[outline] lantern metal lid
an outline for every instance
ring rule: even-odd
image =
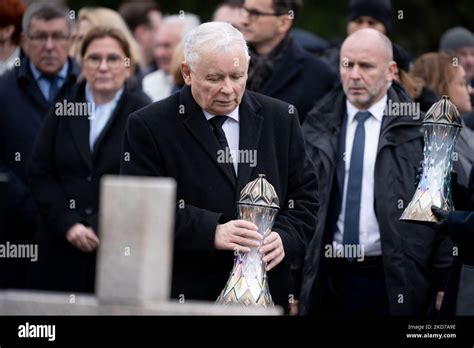
[[[449,126],[462,127],[462,123],[461,118],[456,106],[451,102],[449,96],[443,95],[441,99],[437,102],[433,104],[427,112],[423,120],[422,124],[444,124]]]
[[[264,174],[259,174],[259,178],[255,179],[255,180],[248,183],[242,190],[240,194],[240,198],[237,204],[243,204],[250,205],[259,206],[278,209],[280,208],[278,196],[273,186],[266,179]]]

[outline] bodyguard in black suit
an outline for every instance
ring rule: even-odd
[[[391,44],[387,37],[371,28],[357,30],[345,40],[342,46],[340,68],[342,85],[311,111],[303,127],[308,152],[316,168],[321,202],[317,230],[310,244],[304,266],[302,290],[300,300],[300,313],[328,317],[374,317],[427,315],[434,312],[435,299],[441,299],[452,258],[452,247],[450,240],[430,226],[407,223],[399,220],[404,208],[412,198],[415,188],[413,184],[417,165],[423,156],[423,139],[420,131],[420,116],[413,113],[394,114],[389,105],[409,105],[413,102],[393,80],[394,65]]]
[[[99,244],[98,218],[100,179],[105,174],[119,174],[120,167],[121,145],[128,116],[133,112],[151,102],[143,93],[137,94],[128,91],[124,82],[130,75],[130,68],[125,66],[123,59],[130,56],[129,44],[118,30],[98,27],[91,30],[84,39],[81,51],[85,81],[78,85],[72,96],[56,104],[46,118],[35,147],[30,171],[32,192],[42,217],[42,225],[36,238],[39,245],[39,260],[31,275],[32,287],[47,290],[85,292],[94,292],[96,249]]]
[[[215,301],[224,286],[231,270],[235,249],[245,252],[258,241],[255,225],[236,220],[236,205],[241,189],[260,174],[265,174],[280,198],[281,208],[271,233],[260,250],[265,255],[264,261],[268,263],[270,291],[275,302],[286,307],[292,290],[289,263],[304,256],[306,244],[315,230],[318,202],[316,194],[317,181],[311,164],[306,155],[297,114],[288,114],[288,104],[245,90],[248,65],[248,56],[245,41],[240,32],[227,23],[206,23],[191,31],[185,38],[185,61],[182,70],[186,85],[180,93],[135,112],[130,117],[125,136],[123,151],[129,154],[131,161],[122,161],[122,174],[133,175],[173,177],[178,183],[172,289],[172,297]],[[232,159],[222,160],[219,141],[227,141],[232,154]],[[239,161],[234,157],[237,153],[256,160]],[[223,125],[215,124],[218,119],[224,121]],[[224,138],[219,136],[221,129],[225,134]]]

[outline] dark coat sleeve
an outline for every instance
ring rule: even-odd
[[[42,216],[46,221],[48,225],[53,227],[58,236],[65,238],[67,231],[75,224],[81,222],[81,217],[74,209],[70,209],[70,203],[59,183],[54,168],[54,154],[55,140],[60,118],[55,115],[53,110],[51,110],[44,121],[42,129],[39,134],[34,149],[29,174],[32,193]]]
[[[448,214],[448,227],[449,233],[452,237],[454,242],[473,246],[474,249],[474,212],[462,211],[455,211]]]
[[[8,180],[5,191],[10,215],[21,215],[22,218],[31,217],[36,211],[30,191],[26,183],[15,174],[9,167],[4,159],[4,147],[0,138],[0,172],[7,176]]]
[[[316,229],[316,218],[319,206],[316,175],[314,167],[305,150],[305,146],[298,117],[292,117],[291,128],[291,136],[288,161],[289,165],[288,186],[287,202],[281,202],[283,207],[276,219],[273,230],[279,233],[282,239],[286,256],[293,265],[300,266],[303,261],[306,248],[312,238]]]
[[[21,119],[15,118],[15,115],[11,114],[10,110],[16,107],[26,113],[21,107],[22,99],[25,97],[18,88],[14,71],[12,69],[1,76],[0,85],[0,105],[2,105],[2,110],[0,116],[0,172],[6,175],[8,179],[5,189],[8,215],[24,223],[28,220],[32,220],[37,212],[30,190],[25,179],[11,168],[12,159],[7,160],[7,156],[13,156],[8,151],[8,145],[12,148],[22,149],[19,143],[21,139],[11,125],[13,124],[27,131],[29,130],[30,124],[24,124]],[[27,161],[29,156],[25,152],[18,150],[21,161]],[[34,114],[30,116],[34,119]]]
[[[155,176],[162,177],[167,176],[164,166],[164,162],[157,145],[153,138],[150,128],[138,114],[132,114],[129,119],[125,134],[123,146],[123,152],[129,156],[129,160],[125,161],[122,155],[121,174],[127,175],[148,176]],[[175,245],[177,249],[213,252],[214,248],[214,241],[215,231],[219,220],[222,214],[216,213],[187,204],[183,208],[177,204],[176,210]]]
[[[464,187],[459,185],[453,190],[456,194],[454,197],[454,203],[457,210],[449,213],[446,226],[449,234],[454,242],[458,244],[463,253],[470,258],[472,258],[474,254],[474,175],[474,166],[471,172],[468,187]]]

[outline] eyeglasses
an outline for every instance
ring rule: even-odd
[[[247,7],[242,7],[241,10],[249,15],[249,20],[253,22],[254,21],[258,20],[259,17],[264,16],[272,16],[276,17],[281,16],[287,14],[285,13],[273,13],[263,12],[258,10],[246,8]]]
[[[107,65],[110,69],[116,69],[120,67],[124,62],[124,58],[122,56],[114,54],[108,55],[107,57],[103,57],[99,55],[95,54],[91,54],[85,58],[85,65],[90,68],[94,69],[98,69],[105,58]]]
[[[54,44],[62,44],[66,43],[69,38],[69,36],[61,33],[54,33],[50,35],[46,33],[37,33],[35,34],[29,34],[28,36],[30,40],[37,44],[41,44],[42,45],[46,44],[49,38],[51,38]]]

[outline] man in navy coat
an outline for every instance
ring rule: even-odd
[[[336,78],[327,65],[318,58],[314,57],[297,44],[293,36],[289,34],[295,18],[301,5],[302,0],[288,0],[284,1],[270,0],[246,0],[244,4],[241,30],[250,47],[251,58],[247,86],[249,90],[279,99],[292,105],[297,109],[301,123],[303,123],[309,110],[326,94],[330,91],[336,82]]]
[[[22,45],[26,55],[21,61],[19,65],[8,71],[0,78],[0,173],[6,174],[9,182],[6,186],[7,218],[7,226],[1,235],[2,239],[15,243],[30,242],[37,225],[37,212],[27,182],[27,167],[30,160],[34,142],[44,116],[54,103],[69,91],[76,81],[78,75],[77,68],[68,57],[72,25],[67,10],[56,6],[38,3],[30,6],[25,13],[23,20]],[[10,260],[8,266],[11,278],[3,277],[3,287],[25,287],[24,273],[27,263]]]

